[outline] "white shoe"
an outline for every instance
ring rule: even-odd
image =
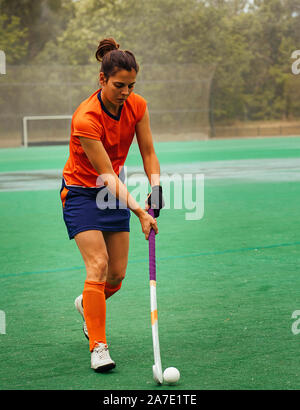
[[[83,319],[83,332],[86,338],[89,340],[88,332],[84,316],[84,313],[82,303],[82,298],[83,298],[82,294],[76,298],[74,303],[76,308],[81,315]]]
[[[109,354],[108,346],[106,344],[102,343],[98,343],[98,344],[91,353],[91,368],[93,369],[97,372],[105,372],[115,368],[116,364],[115,363],[111,358]]]

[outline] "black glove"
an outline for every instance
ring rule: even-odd
[[[152,187],[152,191],[149,195],[147,199],[147,202],[150,207],[150,208],[154,210],[154,216],[155,218],[159,217],[160,211],[165,205],[162,192],[162,187],[158,185]]]

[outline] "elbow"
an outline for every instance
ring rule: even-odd
[[[105,170],[100,173],[99,172],[99,177],[102,181],[104,185],[108,186],[109,184],[115,180],[116,176],[115,172],[112,170]]]

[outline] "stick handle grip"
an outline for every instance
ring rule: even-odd
[[[149,274],[150,280],[152,280],[156,281],[156,265],[155,246],[155,231],[152,229],[151,229],[148,240],[149,242]],[[148,212],[152,217],[154,217],[154,213],[153,209],[149,208]]]

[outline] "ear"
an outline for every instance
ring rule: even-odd
[[[103,72],[100,72],[99,77],[99,81],[101,86],[104,86],[107,82],[107,80]]]

